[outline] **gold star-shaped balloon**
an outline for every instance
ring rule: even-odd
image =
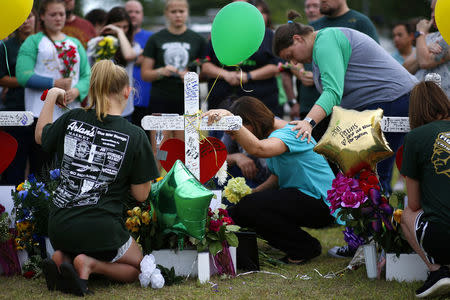
[[[393,155],[393,151],[390,148],[382,132],[380,122],[383,116],[383,109],[361,111],[350,110],[335,106],[333,110],[332,116],[327,130],[316,146],[314,147],[314,151],[324,156],[338,165],[343,173],[347,176],[352,177],[362,169],[369,169],[375,171],[377,163]]]

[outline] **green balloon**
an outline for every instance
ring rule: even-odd
[[[213,21],[211,32],[212,45],[218,59],[222,64],[230,66],[238,64],[245,60],[258,50],[264,38],[265,30],[265,24],[263,16],[256,7],[246,2],[238,1],[229,4],[220,10]]]
[[[180,160],[177,160],[171,169],[162,180],[152,185],[151,192],[151,201],[155,209],[158,223],[164,233],[174,232],[179,235],[189,235],[197,239],[202,240],[205,234],[206,220],[207,213],[213,194],[210,190],[206,189],[184,165]]]

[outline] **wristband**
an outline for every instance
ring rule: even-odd
[[[252,76],[251,76],[250,72],[245,73],[247,74],[247,81],[251,81],[252,80]]]
[[[316,123],[312,118],[308,117],[305,117],[304,120],[305,121],[309,123],[312,127],[313,129],[316,125]]]
[[[289,99],[288,104],[291,108],[292,107],[296,104],[298,103],[296,99],[294,98],[290,100]]]
[[[419,36],[424,35],[425,35],[425,33],[421,31],[416,31],[414,34],[414,38],[416,38],[416,40]]]

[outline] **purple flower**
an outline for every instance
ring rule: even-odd
[[[34,174],[29,174],[28,179],[29,182],[32,183],[36,182],[36,178],[35,178]]]
[[[387,216],[383,215],[381,217],[383,221],[383,222],[385,225],[387,230],[392,231],[393,229],[392,223],[391,222]]]
[[[373,188],[369,190],[369,197],[374,205],[377,206],[379,205],[381,200],[381,196],[380,192],[376,189]]]
[[[372,228],[375,232],[379,232],[381,229],[381,221],[376,213],[375,216],[376,220],[373,220],[371,223]]]
[[[359,236],[354,233],[353,228],[348,227],[347,226],[343,232],[344,234],[344,239],[348,244],[349,248],[354,251],[355,250],[361,245],[365,244],[365,242],[363,238]]]
[[[5,212],[5,207],[4,206],[0,204],[0,215],[4,213],[2,212]]]
[[[393,209],[390,205],[386,203],[383,203],[379,205],[379,210],[380,208],[382,212],[387,215],[392,215],[393,213]]]
[[[50,170],[50,179],[53,180],[59,179],[60,175],[60,169],[53,169],[55,170]]]
[[[20,199],[24,200],[27,196],[28,195],[28,191],[26,190],[22,190],[24,191],[19,191],[18,195]]]

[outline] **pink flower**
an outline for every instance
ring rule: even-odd
[[[364,203],[367,198],[366,197],[362,191],[354,192],[347,191],[342,197],[341,207],[359,208],[362,203]]]

